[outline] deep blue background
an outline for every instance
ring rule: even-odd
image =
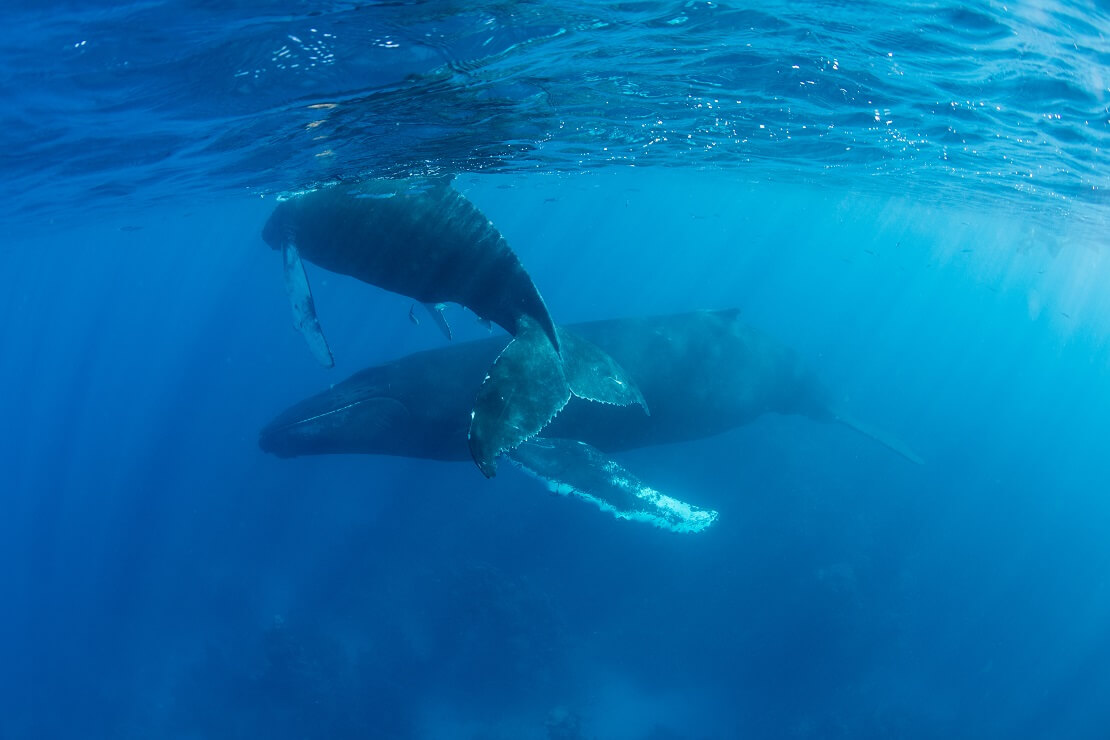
[[[701,535],[677,536],[612,518],[581,502],[553,496],[511,469],[488,483],[471,465],[363,457],[271,459],[256,448],[257,429],[284,406],[363,366],[445,341],[429,323],[411,324],[408,300],[312,269],[318,309],[340,366],[322,371],[291,327],[278,260],[257,235],[273,201],[258,198],[150,209],[83,225],[18,224],[3,252],[7,278],[0,300],[0,430],[4,512],[0,522],[0,738],[458,737],[469,738],[873,737],[1098,738],[1110,728],[1110,611],[1106,441],[1110,396],[1105,253],[1080,246],[1055,255],[1009,214],[927,208],[912,201],[776,185],[736,185],[720,174],[629,170],[582,176],[461,176],[456,184],[490,216],[522,257],[559,322],[738,305],[747,320],[799,350],[852,414],[902,439],[927,461],[916,467],[842,427],[774,416],[714,439],[629,453],[619,459],[652,486],[720,512],[720,521]],[[467,337],[486,333],[457,307],[449,315]]]

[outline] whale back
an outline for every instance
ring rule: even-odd
[[[632,408],[606,408],[573,400],[544,434],[573,438],[574,430],[588,429],[589,442],[602,450],[615,450],[706,437],[743,425],[766,413],[801,414],[821,419],[826,418],[825,392],[795,352],[742,321],[737,310],[703,311],[666,316],[585,323],[569,329],[598,345],[622,365],[638,384],[652,416],[646,420]]]
[[[528,316],[542,327],[554,346],[558,346],[553,323],[537,288],[500,232],[469,200],[452,188],[447,180],[424,182],[375,180],[356,184],[322,188],[279,203],[262,229],[263,240],[276,249],[292,241],[305,259],[321,267],[430,304],[453,302],[466,306],[482,318],[493,321],[515,336],[521,316]]]

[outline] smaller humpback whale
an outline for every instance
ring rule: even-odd
[[[716,512],[701,509],[650,488],[608,456],[615,451],[709,437],[752,421],[766,413],[801,414],[817,420],[840,423],[883,444],[917,464],[922,460],[900,443],[833,410],[825,391],[795,352],[743,323],[735,310],[694,312],[668,316],[590,322],[559,328],[566,366],[583,365],[560,376],[534,376],[528,366],[534,346],[522,353],[495,340],[482,340],[409,355],[359,372],[327,390],[289,407],[260,431],[260,448],[281,457],[345,453],[380,454],[446,460],[465,460],[469,451],[481,467],[501,453],[556,491],[586,499],[621,518],[646,521],[674,531],[700,531],[716,520]],[[493,442],[483,438],[475,452],[475,420],[484,416],[500,420],[533,403],[544,410],[553,404],[533,395],[548,393],[552,384],[560,398],[579,372],[600,392],[610,388],[620,401],[628,394],[606,364],[616,361],[634,381],[649,416],[627,405],[569,400],[553,419],[543,419],[541,436],[528,435],[514,445],[497,442],[497,424],[493,424]],[[515,366],[503,374],[496,364],[479,389],[477,379],[495,358]]]
[[[328,269],[412,298],[424,304],[445,334],[450,333],[442,313],[444,302],[459,303],[517,336],[524,316],[540,327],[557,352],[558,342],[553,321],[533,281],[498,229],[467,199],[450,185],[450,177],[433,180],[378,180],[326,187],[278,203],[261,232],[264,242],[283,253],[286,286],[293,305],[295,324],[320,362],[329,367],[335,364],[318,322],[302,258]]]
[[[345,274],[422,302],[449,340],[452,334],[442,312],[447,300],[470,308],[483,320],[496,322],[516,338],[498,361],[492,380],[484,389],[485,402],[475,408],[475,425],[471,439],[480,468],[488,477],[494,474],[496,456],[536,434],[573,396],[615,404],[644,404],[634,382],[599,350],[579,341],[574,357],[578,360],[566,364],[560,353],[560,336],[536,287],[503,236],[473,204],[452,188],[448,177],[432,181],[370,181],[351,186],[331,186],[284,201],[276,207],[262,230],[263,240],[282,252],[286,287],[292,303],[295,324],[320,362],[330,368],[335,361],[320,326],[302,258],[334,272]],[[496,394],[515,389],[519,392],[512,407],[492,403]]]

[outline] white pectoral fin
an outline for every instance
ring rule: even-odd
[[[452,340],[453,338],[451,329],[446,319],[444,312],[446,305],[442,303],[436,303],[424,302],[423,305],[441,331],[448,340]]]
[[[589,501],[620,519],[645,522],[670,531],[686,533],[698,532],[710,526],[717,518],[717,511],[702,509],[662,493],[646,485],[624,468],[590,445],[576,440],[535,437],[520,444],[505,454],[518,466],[546,483],[549,489],[556,493],[573,496]]]
[[[297,247],[291,239],[287,239],[282,246],[282,252],[285,286],[290,299],[294,321],[294,325],[304,338],[313,354],[322,365],[329,368],[334,366],[334,359],[318,320],[311,291],[306,272]]]
[[[846,414],[837,412],[832,415],[836,421],[861,435],[881,444],[906,459],[918,465],[923,465],[924,461],[916,452],[900,440],[886,432],[864,423]]]

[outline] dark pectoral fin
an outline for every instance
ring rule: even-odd
[[[650,488],[621,466],[590,445],[574,440],[536,437],[519,445],[507,453],[509,458],[526,471],[543,480],[554,493],[575,496],[591,502],[618,518],[645,522],[676,532],[698,532],[712,524],[718,516],[716,511],[701,509]]]
[[[483,382],[475,401],[468,436],[470,452],[478,466],[488,478],[496,473],[496,458],[541,431],[566,404],[571,394],[559,355],[540,327],[530,324],[502,351]]]
[[[638,404],[650,415],[648,407],[636,383],[616,361],[597,346],[561,328],[559,333],[566,376],[572,393],[581,398],[592,401],[622,406]]]
[[[437,303],[423,302],[422,304],[432,318],[434,322],[448,340],[453,340],[452,331],[446,319],[444,312],[446,305],[442,303]]]
[[[324,336],[317,317],[310,287],[305,269],[295,243],[287,238],[282,246],[285,286],[291,302],[295,326],[305,339],[311,351],[321,364],[329,368],[334,366],[334,359]]]

